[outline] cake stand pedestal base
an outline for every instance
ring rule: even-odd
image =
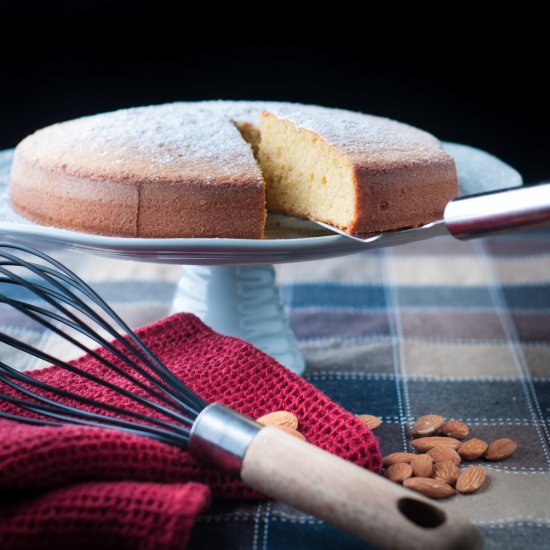
[[[223,334],[240,338],[252,344],[274,358],[297,374],[302,374],[305,366],[295,338],[289,326],[275,281],[275,271],[272,265],[258,266],[184,266],[172,307],[172,313],[185,311],[195,314],[206,324],[218,332]]]

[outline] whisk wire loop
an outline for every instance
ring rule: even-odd
[[[11,261],[14,265],[26,268],[57,288],[62,293],[59,299],[66,303],[68,299],[74,307],[91,319],[115,338],[139,360],[146,364],[151,371],[170,384],[172,391],[177,390],[184,398],[182,405],[195,415],[207,404],[192,392],[170,372],[101,297],[81,279],[60,263],[46,255],[23,245],[9,243],[3,246],[15,248],[34,255],[53,265],[63,273],[60,274],[52,269],[42,270],[44,266],[32,263],[6,252],[0,251],[0,255]],[[83,329],[87,327],[81,320],[53,299],[47,292],[43,294],[41,284],[37,286],[11,272],[0,267],[0,271],[43,299],[73,320]],[[69,289],[68,285],[76,288],[97,305],[117,324],[138,348],[132,346],[127,338],[121,338],[121,334]],[[111,344],[95,333],[95,337],[89,336],[105,348]],[[68,286],[63,286],[60,282],[49,275],[69,275],[63,279]],[[134,361],[132,367],[139,372],[140,366]],[[122,355],[123,360],[128,358]]]
[[[160,393],[133,376],[128,372],[120,368],[105,357],[69,335],[34,312],[55,319],[81,333],[87,335],[87,331],[81,330],[81,325],[68,320],[52,311],[27,303],[11,299],[0,293],[0,300],[16,309],[74,345],[138,387],[144,390],[152,396],[168,405],[176,406],[181,405],[181,412],[189,416],[189,412],[181,398],[174,394],[169,387],[154,378],[146,371],[137,366],[136,370],[165,393]],[[94,340],[126,363],[128,358],[109,342],[102,339],[89,337]],[[43,353],[28,345],[26,351],[38,358],[44,359]],[[54,364],[58,361],[54,356],[48,356],[45,360]],[[9,338],[0,333],[0,341]],[[98,379],[98,383],[105,385],[103,379]]]
[[[57,387],[18,370],[0,360],[0,381],[16,392],[17,396],[0,392],[0,399],[37,414],[42,418],[31,418],[0,410],[0,417],[35,424],[57,426],[67,423],[116,429],[148,436],[184,448],[189,442],[190,429],[197,415],[208,404],[176,378],[113,310],[94,290],[60,262],[37,250],[15,243],[0,243],[0,284],[21,288],[29,293],[22,297],[0,292],[0,302],[13,308],[91,356],[111,371],[133,384],[133,391],[80,368],[74,363],[65,361],[5,333],[0,331],[0,342],[115,392],[159,415],[153,415],[110,404]],[[108,354],[93,349],[70,334],[67,329],[74,330],[105,349]],[[99,327],[116,340],[116,346],[100,334],[95,327]],[[45,264],[18,257],[17,251],[39,259]],[[69,403],[59,403],[58,397],[70,400]],[[36,304],[37,299],[46,303],[46,307]],[[125,369],[115,363],[115,359],[121,361]],[[99,312],[91,307],[90,302],[98,306]],[[143,395],[136,392],[135,388],[142,390]],[[84,411],[79,405],[87,406]]]
[[[130,421],[79,409],[78,418],[74,414],[74,407],[61,404],[12,382],[4,377],[0,377],[0,380],[21,393],[37,400],[37,403],[0,393],[1,398],[29,411],[55,418],[68,421],[75,424],[81,424],[89,426],[97,426],[130,429],[135,432],[139,431],[142,435],[161,436],[172,439],[174,444],[181,446],[181,435],[172,430],[177,427],[172,425],[170,430],[166,430],[141,424],[136,429],[136,424]],[[189,429],[183,434],[185,443],[189,433]],[[103,408],[107,409],[106,404],[101,404]],[[126,415],[129,411],[121,411]],[[151,420],[147,418],[145,419],[150,422]]]
[[[66,410],[74,410],[74,408],[61,404],[42,395],[38,394],[19,384],[12,380],[15,380],[65,398],[100,409],[104,409],[124,416],[128,416],[140,419],[150,423],[156,424],[178,432],[182,431],[188,434],[189,429],[179,425],[170,423],[164,420],[150,416],[131,410],[83,396],[77,394],[52,385],[32,377],[22,372],[17,371],[11,367],[0,361],[0,380],[20,392],[30,396],[39,401],[62,408]],[[184,422],[187,419],[180,419],[172,411],[168,411],[163,414],[171,415],[177,420]],[[131,397],[131,393],[124,390],[128,397]],[[144,398],[144,402],[149,405],[149,401]]]

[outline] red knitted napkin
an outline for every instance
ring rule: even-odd
[[[230,499],[259,498],[257,494],[218,470],[203,464],[188,452],[148,438],[111,430],[73,426],[43,427],[0,420],[0,548],[76,547],[80,549],[104,547],[131,548],[184,548],[196,517],[209,505],[210,490],[216,497]],[[371,432],[361,423],[304,380],[246,342],[216,333],[191,314],[178,314],[135,331],[157,356],[190,388],[209,402],[219,401],[253,419],[276,410],[289,410],[298,416],[301,431],[309,442],[364,467],[378,472],[381,462],[378,445]],[[86,396],[137,410],[141,407],[113,392],[56,367],[36,371],[35,377]],[[89,355],[75,361],[80,367],[119,385],[131,387],[127,381]],[[0,404],[0,410],[33,416],[6,402]],[[0,392],[15,392],[0,382]]]

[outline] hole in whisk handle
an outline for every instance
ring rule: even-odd
[[[438,527],[446,521],[447,517],[446,513],[441,509],[423,501],[408,497],[399,499],[397,505],[400,512],[411,522],[421,527],[430,528]]]

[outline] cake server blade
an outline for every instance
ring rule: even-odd
[[[544,182],[537,185],[490,192],[455,199],[446,204],[443,219],[419,227],[373,234],[349,234],[340,229],[322,222],[315,222],[320,225],[344,236],[365,243],[366,248],[375,248],[405,244],[438,236],[449,235],[462,240],[546,226],[550,226],[550,182]]]

